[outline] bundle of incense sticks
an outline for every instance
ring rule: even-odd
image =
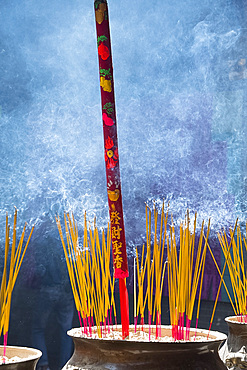
[[[210,220],[208,221],[206,237],[204,231],[205,226],[203,220],[201,227],[198,242],[196,246],[196,232],[197,215],[195,215],[192,231],[190,229],[190,219],[188,211],[185,220],[180,226],[179,251],[177,249],[174,224],[170,226],[170,236],[167,240],[168,244],[168,280],[169,296],[170,316],[171,324],[173,328],[173,336],[175,340],[179,340],[184,339],[189,340],[191,320],[194,311],[197,293],[198,295],[196,314],[196,328],[197,330],[199,315],[203,280],[206,258],[207,247],[210,229]]]
[[[174,341],[183,340],[190,340],[190,327],[193,314],[196,314],[196,330],[198,324],[207,249],[214,259],[213,254],[208,242],[210,230],[210,219],[206,227],[203,220],[201,227],[197,228],[197,214],[191,223],[189,212],[185,215],[185,219],[178,228],[178,236],[172,217],[165,208],[164,203],[160,214],[154,204],[153,211],[146,205],[146,242],[140,251],[136,248],[134,275],[134,323],[135,331],[142,330],[147,317],[149,328],[149,340],[151,340],[151,331],[156,327],[156,339],[161,338],[162,295],[164,288],[165,275],[167,277],[169,300],[170,321],[172,328],[172,336]],[[114,286],[115,280],[113,276],[111,254],[111,234],[109,225],[106,234],[103,229],[100,235],[95,220],[92,228],[88,223],[85,212],[83,241],[80,246],[77,223],[75,222],[73,214],[64,213],[64,219],[65,237],[59,216],[55,217],[65,255],[71,285],[83,335],[90,337],[96,333],[100,339],[106,337],[114,328],[114,324],[117,324],[115,299],[114,298]]]
[[[30,232],[29,236],[25,245],[24,244],[24,238],[27,225],[25,223],[19,242],[17,246],[17,210],[15,209],[13,226],[12,245],[10,242],[10,226],[8,220],[8,214],[6,214],[5,242],[5,248],[3,269],[0,292],[0,335],[3,335],[4,339],[4,344],[3,361],[4,361],[6,353],[7,340],[9,328],[10,314],[12,294],[20,269],[22,263],[29,243],[33,232],[34,226],[32,228]]]
[[[224,279],[224,273],[225,273],[229,257],[230,257],[231,249],[232,245],[235,244],[234,239],[235,232],[238,224],[238,218],[235,223],[234,230],[230,229],[230,243],[228,243],[228,239],[226,236],[225,230],[223,233],[218,233],[218,237],[221,245],[224,249],[223,252],[225,256],[225,262],[222,271],[222,273],[215,259],[212,251],[209,245],[210,244],[207,244],[211,255],[219,274],[221,278],[216,296],[212,314],[209,327],[208,338],[210,333],[210,332],[218,301],[220,292],[221,290],[222,284],[222,282],[224,286],[235,313],[236,315],[236,311],[232,299],[225,282]]]
[[[169,298],[170,320],[172,327],[172,335],[174,340],[189,340],[190,334],[190,327],[195,304],[197,297],[196,324],[197,329],[199,314],[203,280],[210,226],[210,219],[208,223],[206,236],[204,232],[205,225],[203,220],[197,244],[196,242],[196,213],[193,225],[191,228],[189,212],[187,212],[184,222],[181,222],[179,229],[179,247],[176,242],[175,228],[171,215],[171,225],[168,227],[168,209],[165,213],[163,204],[160,218],[154,205],[153,218],[151,208],[146,205],[146,249],[143,244],[141,259],[136,248],[136,260],[137,280],[134,275],[134,306],[135,326],[137,325],[138,319],[138,315],[140,315],[140,324],[144,324],[145,309],[147,305],[147,313],[149,328],[149,337],[151,334],[151,323],[156,324],[156,337],[161,336],[161,303],[165,272],[167,269]]]
[[[225,283],[225,288],[232,306],[235,315],[240,316],[240,320],[247,323],[247,277],[246,272],[245,261],[247,249],[247,243],[246,238],[241,232],[241,228],[237,220],[234,229],[229,228],[229,233],[227,234],[225,230],[218,233],[218,237],[224,257],[225,261],[230,277],[231,291],[230,295]],[[222,271],[222,280],[223,278],[223,273],[226,271]],[[247,222],[246,224],[246,232],[247,230]]]
[[[136,247],[136,253],[134,275],[134,316],[135,332],[137,328],[138,317],[140,314],[140,321],[141,325],[144,325],[145,308],[147,306],[148,313],[149,333],[149,339],[151,335],[151,323],[156,321],[156,338],[161,337],[161,303],[166,263],[164,259],[165,239],[167,228],[168,212],[164,213],[164,204],[163,204],[159,226],[158,225],[158,211],[154,208],[154,239],[152,244],[152,220],[150,207],[146,206],[146,249],[143,244],[140,262],[139,259],[138,250]],[[137,295],[137,284],[138,286],[138,298]],[[137,282],[136,279],[136,269],[137,271]]]
[[[89,232],[86,217],[86,212],[84,219],[84,231],[82,247],[79,246],[78,227],[73,215],[64,213],[65,238],[64,239],[60,218],[56,216],[56,221],[60,236],[66,260],[71,285],[75,303],[78,314],[83,335],[92,336],[92,327],[96,328],[98,336],[102,338],[113,329],[113,322],[117,323],[116,307],[114,297],[114,289],[115,279],[112,275],[112,270],[110,261],[111,239],[110,227],[108,227],[106,236],[103,229],[100,235],[95,221],[93,228],[89,227]]]

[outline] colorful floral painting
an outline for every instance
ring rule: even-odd
[[[113,126],[114,124],[114,120],[113,122],[112,118],[108,117],[106,113],[103,113],[102,117],[103,119],[104,124],[108,126]]]
[[[101,42],[99,46],[98,47],[98,53],[101,57],[104,60],[108,59],[108,58],[110,54],[108,47],[106,46]]]
[[[109,136],[105,143],[105,155],[106,167],[107,169],[114,168],[116,165],[118,161],[118,150],[116,146],[114,149],[114,143],[113,141]]]
[[[96,21],[99,25],[100,24],[106,19],[107,19],[107,15],[106,10],[107,10],[106,3],[105,3],[101,1],[95,1],[95,11]]]
[[[100,77],[100,85],[105,92],[110,92],[112,91],[112,87],[111,80],[104,79],[106,78],[104,77]]]

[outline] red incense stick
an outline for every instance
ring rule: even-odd
[[[109,23],[107,0],[95,0],[94,3],[96,24],[98,53],[100,80],[102,112],[104,140],[105,154],[105,161],[108,199],[111,227],[112,246],[114,270],[114,276],[119,279],[120,304],[121,308],[122,336],[124,340],[129,334],[129,309],[128,294],[126,286],[125,279],[128,275],[128,268],[123,213],[121,187],[118,147],[114,86]]]

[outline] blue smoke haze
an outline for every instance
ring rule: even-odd
[[[234,222],[237,216],[244,220],[246,216],[246,77],[246,6],[243,1],[209,0],[167,1],[161,0],[109,1],[110,19],[118,125],[119,146],[126,233],[128,244],[140,241],[145,231],[144,203],[156,199],[158,205],[163,199],[170,202],[171,210],[177,218],[184,216],[187,207],[193,212],[197,211],[201,220],[211,218],[214,229]],[[77,0],[2,0],[0,4],[0,103],[1,107],[0,184],[0,222],[4,225],[5,211],[12,212],[14,206],[18,207],[20,223],[26,221],[40,225],[48,218],[53,223],[56,212],[62,215],[64,211],[73,211],[78,222],[82,222],[85,209],[90,219],[96,215],[98,226],[107,226],[108,218],[98,67],[93,1]]]

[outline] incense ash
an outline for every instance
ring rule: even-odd
[[[172,335],[172,326],[161,326],[162,333],[162,337],[157,337],[156,332],[156,326],[151,326],[151,336],[149,336],[149,325],[139,326],[136,329],[133,324],[129,326],[129,336],[124,341],[137,342],[148,342],[169,343],[204,342],[213,341],[219,337],[217,336],[222,336],[222,334],[214,331],[213,334],[208,336],[208,331],[203,329],[192,330],[190,336],[188,340],[184,339],[183,340],[175,341]],[[77,328],[71,329],[68,333],[71,337],[91,339],[94,340],[107,340],[122,341],[122,330],[120,324],[118,326],[106,329],[104,328],[101,329],[102,335],[99,337],[97,327],[92,327],[92,332],[91,334],[83,332],[82,328]]]
[[[8,364],[12,363],[16,363],[25,361],[28,359],[17,357],[19,356],[16,356],[9,358],[6,356],[0,356],[0,365]]]

